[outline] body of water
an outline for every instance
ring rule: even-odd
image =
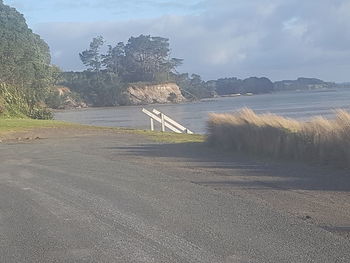
[[[149,110],[155,108],[163,112],[196,133],[205,133],[206,129],[206,121],[210,113],[223,113],[232,112],[244,107],[248,107],[259,113],[264,113],[269,112],[288,117],[299,119],[308,119],[314,116],[320,115],[326,117],[330,117],[333,113],[334,109],[340,109],[350,110],[350,89],[340,89],[336,90],[301,92],[285,92],[270,94],[248,96],[217,98],[193,103],[137,106],[133,106],[106,108],[93,108],[56,112],[55,119],[71,122],[98,126],[119,127],[125,127],[143,129],[149,129],[150,125],[149,118],[141,112],[143,107]]]

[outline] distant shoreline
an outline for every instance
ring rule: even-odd
[[[195,100],[189,100],[181,102],[176,103],[172,102],[166,103],[158,103],[131,105],[126,105],[104,106],[94,106],[90,105],[86,107],[81,107],[62,109],[51,109],[54,113],[57,112],[73,111],[77,110],[96,109],[111,109],[115,108],[142,107],[154,106],[154,107],[158,106],[167,105],[184,105],[188,104],[201,102],[212,101],[216,99],[226,98],[245,97],[258,96],[267,95],[271,95],[285,93],[289,94],[308,93],[321,93],[323,92],[328,93],[337,92],[340,90],[348,89],[339,87],[337,88],[324,88],[304,90],[282,90],[264,93],[247,93],[243,94],[237,93],[238,94],[217,95],[213,97],[204,98]]]

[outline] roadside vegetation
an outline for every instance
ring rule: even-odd
[[[58,72],[58,68],[50,64],[51,60],[49,47],[43,40],[28,27],[24,18],[17,10],[6,5],[0,0],[0,37],[1,35],[0,47],[0,117],[27,117],[41,119],[48,119],[52,118],[52,114],[48,111],[44,102],[46,97],[50,94],[53,85]]]
[[[0,118],[22,118],[45,119],[52,119],[53,116],[51,111],[46,107],[46,105],[39,101],[35,102],[28,100],[28,94],[22,89],[18,87],[1,83],[0,84]]]
[[[1,140],[1,135],[9,134],[15,132],[27,131],[30,130],[42,128],[52,128],[67,127],[71,127],[80,126],[78,125],[59,121],[49,120],[37,120],[28,118],[24,119],[14,118],[9,119],[5,118],[0,118],[0,138]]]
[[[147,130],[142,130],[122,128],[115,127],[111,128],[107,127],[102,127],[83,125],[78,124],[52,120],[38,120],[27,118],[22,119],[18,118],[4,118],[0,117],[0,142],[2,138],[17,132],[30,132],[35,134],[35,130],[46,129],[51,130],[55,133],[55,129],[59,128],[72,129],[72,134],[78,135],[88,130],[91,131],[105,131],[121,133],[128,134],[134,134],[137,136],[142,136],[147,138],[153,141],[163,143],[201,143],[205,141],[205,136],[196,134],[180,134],[169,132],[154,132]]]
[[[317,117],[307,122],[303,122],[271,114],[266,114],[258,115],[249,109],[244,109],[232,114],[212,114],[208,122],[208,141],[211,145],[215,145],[226,149],[271,157],[310,162],[319,164],[332,165],[346,168],[350,168],[350,113],[343,110],[337,110],[334,118],[329,120],[322,117]]]

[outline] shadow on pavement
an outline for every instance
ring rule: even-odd
[[[107,149],[126,155],[130,155],[135,157],[152,158],[153,160],[159,158],[168,165],[176,167],[180,166],[192,169],[209,171],[214,175],[209,178],[203,175],[202,180],[197,178],[194,183],[208,186],[233,187],[239,187],[255,189],[303,190],[326,191],[335,191],[350,192],[350,171],[327,167],[315,166],[294,162],[278,161],[274,161],[267,159],[253,157],[242,154],[225,151],[216,148],[212,148],[204,143],[181,143],[179,144],[150,144],[121,147],[110,147]]]

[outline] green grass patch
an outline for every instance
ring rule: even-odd
[[[109,131],[115,131],[119,133],[126,133],[144,136],[149,139],[156,142],[169,143],[201,143],[205,141],[205,136],[196,134],[181,134],[166,132],[154,132],[147,130],[140,130],[123,128],[113,127],[114,128],[104,127],[91,126],[69,123],[60,121],[50,120],[19,119],[8,119],[0,118],[0,136],[14,132],[28,131],[33,129],[48,128],[72,128],[76,127],[88,129],[104,130]]]
[[[77,126],[79,125],[59,121],[49,120],[45,120],[23,119],[8,119],[0,118],[0,134],[22,131],[28,130],[36,128],[49,128],[66,127],[70,127]]]

